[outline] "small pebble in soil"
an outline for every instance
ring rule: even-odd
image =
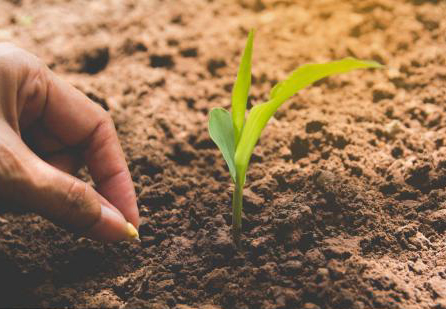
[[[302,263],[299,261],[295,260],[291,260],[286,262],[281,266],[281,267],[284,273],[288,275],[294,275],[300,272],[302,268]]]
[[[337,181],[335,174],[329,171],[325,171],[323,170],[315,173],[316,179],[315,177],[315,181],[316,185],[325,191],[330,191],[331,188],[333,188]]]
[[[420,259],[418,259],[415,263],[411,261],[409,261],[408,265],[410,270],[411,269],[414,272],[419,275],[422,275],[427,269],[428,271],[428,266]]]
[[[192,307],[187,305],[181,304],[177,304],[179,305],[176,305],[175,309],[196,309],[196,307]]]
[[[301,308],[306,309],[319,309],[321,308],[317,305],[312,303],[305,303],[303,307]]]
[[[430,278],[426,285],[427,289],[431,292],[432,296],[436,298],[446,298],[446,280],[445,280],[438,276],[437,276]]]
[[[267,250],[269,238],[267,237],[262,236],[252,240],[251,242],[251,246],[254,252],[258,254],[263,253]]]
[[[385,130],[386,131],[384,131],[387,137],[392,139],[395,138],[396,135],[402,132],[404,132],[404,127],[399,120],[393,120],[384,126]]]
[[[229,275],[228,271],[224,268],[218,268],[216,269],[204,276],[203,281],[204,285],[208,291],[213,292],[211,291],[215,292],[218,290],[222,289]]]

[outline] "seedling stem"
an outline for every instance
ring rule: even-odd
[[[242,226],[242,219],[243,197],[243,185],[238,181],[236,181],[234,190],[233,194],[232,205],[233,214],[232,227],[233,238],[236,245],[240,247],[240,238]]]

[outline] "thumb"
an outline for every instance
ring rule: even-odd
[[[29,188],[30,196],[35,196],[34,204],[30,204],[34,211],[38,213],[63,227],[76,233],[82,234],[96,240],[111,242],[125,240],[129,240],[137,236],[137,232],[133,225],[129,224],[121,213],[88,184],[70,175],[65,173],[42,161],[39,167],[36,171],[35,180],[29,183]]]
[[[111,242],[138,238],[137,230],[126,221],[122,214],[88,184],[66,173],[59,170],[43,161],[33,153],[23,144],[19,142],[0,145],[0,196],[9,203],[16,204],[35,212],[63,227],[73,232],[84,235],[96,240]]]

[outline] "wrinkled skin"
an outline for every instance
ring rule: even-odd
[[[13,45],[6,43],[0,43],[0,206],[17,207],[38,213],[69,230],[102,241],[119,241],[129,238],[127,221],[138,227],[139,219],[134,188],[126,162],[111,118],[101,107],[91,101],[79,91],[59,78],[52,72],[35,56]],[[97,190],[72,175],[86,163],[96,186]]]

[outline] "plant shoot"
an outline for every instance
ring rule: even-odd
[[[242,56],[236,80],[232,90],[231,113],[223,108],[215,108],[210,111],[208,127],[210,136],[220,150],[228,166],[231,178],[235,186],[232,201],[232,232],[234,242],[239,246],[242,226],[243,188],[245,183],[247,170],[253,150],[262,132],[269,120],[281,105],[300,90],[323,78],[337,74],[349,72],[356,69],[377,68],[383,67],[378,63],[373,61],[364,61],[349,57],[341,60],[320,64],[305,64],[296,69],[284,80],[276,84],[270,91],[269,99],[265,102],[254,106],[249,112],[247,118],[245,118],[246,107],[251,83],[251,63],[252,55],[254,34],[252,30],[249,34],[244,52]]]

